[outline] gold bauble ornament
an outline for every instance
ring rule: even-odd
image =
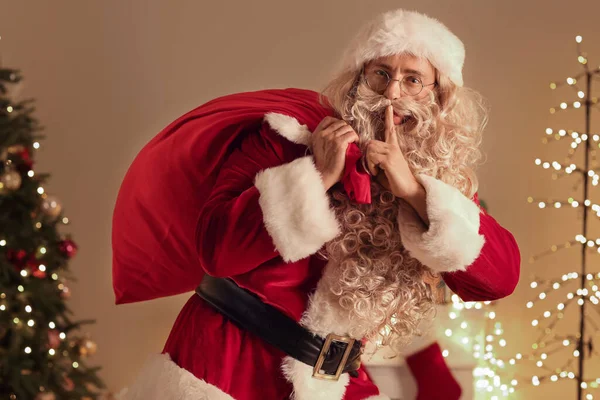
[[[62,207],[57,198],[53,196],[47,196],[42,202],[41,208],[44,214],[54,219],[58,218],[62,210]]]
[[[79,351],[80,355],[84,357],[88,356],[92,356],[96,353],[97,349],[97,344],[93,341],[89,339],[84,339],[80,342],[79,347]]]
[[[12,145],[14,146],[9,146],[6,151],[7,153],[12,155],[17,154],[19,154],[25,150],[25,146],[21,145]]]
[[[12,191],[17,190],[21,187],[22,180],[21,176],[17,171],[13,169],[9,169],[0,177],[0,181],[5,189]]]
[[[56,397],[54,393],[52,392],[41,392],[36,395],[35,400],[56,400]]]

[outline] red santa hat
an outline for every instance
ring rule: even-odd
[[[429,60],[433,66],[458,86],[463,86],[462,70],[465,57],[465,48],[460,39],[438,20],[417,12],[399,9],[381,14],[362,27],[348,48],[343,59],[342,70],[360,70],[364,63],[377,58],[403,53],[408,53]]]

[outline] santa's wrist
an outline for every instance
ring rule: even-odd
[[[420,202],[421,200],[426,198],[426,192],[423,186],[414,177],[410,183],[406,183],[402,185],[398,191],[398,193],[394,193],[395,196],[403,199],[413,206],[415,202]]]
[[[321,174],[321,177],[323,185],[326,191],[328,191],[335,183],[334,179],[326,175]]]

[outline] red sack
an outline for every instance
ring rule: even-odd
[[[187,113],[169,125],[148,143],[139,153],[128,170],[120,189],[114,210],[112,232],[113,266],[113,286],[117,304],[148,300],[192,291],[199,283],[204,272],[198,260],[196,248],[196,223],[204,202],[209,196],[222,163],[243,134],[258,130],[266,113],[273,112],[292,116],[313,131],[321,120],[330,113],[321,106],[316,92],[297,89],[284,89],[235,94],[213,100]]]

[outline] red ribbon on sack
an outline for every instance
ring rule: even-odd
[[[347,149],[346,154],[345,170],[342,179],[342,183],[345,190],[350,199],[358,203],[365,204],[371,204],[371,176],[365,169],[363,163],[361,162],[362,152],[356,143],[350,143]]]

